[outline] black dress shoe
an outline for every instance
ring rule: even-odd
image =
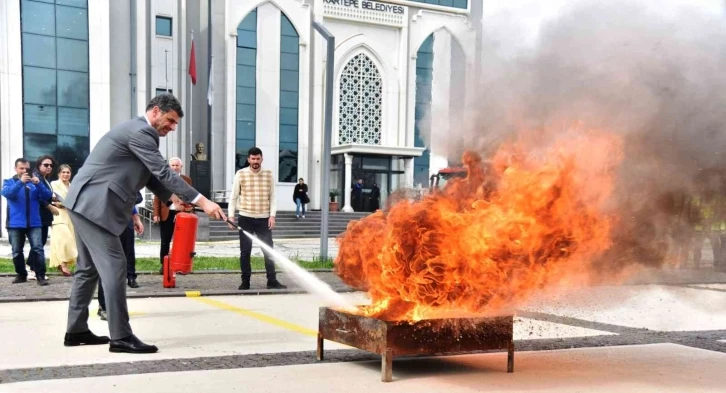
[[[82,333],[65,333],[64,346],[96,345],[106,344],[110,342],[109,337],[105,336],[96,336],[90,330]]]
[[[246,290],[250,289],[250,282],[248,281],[243,281],[239,287],[238,290]]]
[[[38,278],[37,280],[37,284],[40,286],[45,286],[49,285],[49,281],[45,279],[41,278]]]
[[[25,276],[17,275],[13,281],[12,280],[12,284],[23,283],[27,282],[27,276]]]
[[[128,286],[132,288],[138,288],[139,286],[136,281],[135,279],[128,279]]]
[[[117,340],[111,340],[109,350],[111,352],[122,353],[154,353],[158,351],[157,347],[153,345],[148,345],[140,341],[136,336],[132,334],[133,335]]]
[[[267,289],[285,289],[288,287],[280,283],[276,280],[269,280],[267,283]]]

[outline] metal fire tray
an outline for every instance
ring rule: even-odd
[[[394,356],[419,355],[447,355],[500,349],[508,351],[507,373],[513,372],[514,358],[513,331],[513,316],[431,319],[416,321],[388,321],[354,314],[322,306],[319,310],[319,326],[317,344],[317,360],[323,360],[324,340],[329,340],[382,355],[381,369],[383,382],[390,382],[392,378],[392,361]]]

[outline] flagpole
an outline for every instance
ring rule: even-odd
[[[194,87],[190,80],[190,95],[189,118],[189,148],[190,156],[193,155],[194,150],[193,149],[192,133],[193,127],[193,110],[194,106],[193,99],[193,95]],[[191,30],[191,34],[192,48],[194,48],[194,32],[195,31]],[[197,61],[194,59],[195,63]]]

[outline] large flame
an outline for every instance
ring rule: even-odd
[[[621,159],[622,143],[620,138],[609,132],[579,131],[542,146],[542,140],[525,142],[521,140],[503,145],[488,162],[483,162],[478,154],[464,153],[463,162],[468,171],[467,178],[451,179],[442,190],[430,193],[419,200],[402,200],[361,220],[350,223],[346,232],[339,237],[340,250],[335,261],[336,272],[347,284],[368,291],[373,304],[360,312],[388,320],[415,320],[454,314],[491,315],[510,311],[545,285],[568,284],[581,280],[591,261],[609,247],[613,217],[604,213],[609,196],[612,192],[614,172]]]

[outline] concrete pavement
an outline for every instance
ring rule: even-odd
[[[393,360],[393,383],[380,383],[380,357],[326,341],[326,363],[318,364],[314,359],[317,310],[324,301],[311,295],[198,297],[166,299],[130,299],[131,322],[137,336],[160,347],[160,353],[149,355],[111,354],[105,346],[67,348],[62,346],[67,302],[0,303],[0,335],[7,338],[0,361],[0,392],[172,391],[179,392],[212,392],[341,391],[348,392],[393,391],[502,392],[534,390],[545,392],[721,392],[726,384],[726,342],[726,292],[723,283],[666,285],[655,284],[590,288],[564,293],[542,294],[520,310],[515,323],[515,373],[506,374],[506,354],[494,353],[447,357],[406,358]],[[104,323],[92,315],[89,327],[100,335],[108,332]],[[344,294],[356,304],[368,303],[363,293]]]

